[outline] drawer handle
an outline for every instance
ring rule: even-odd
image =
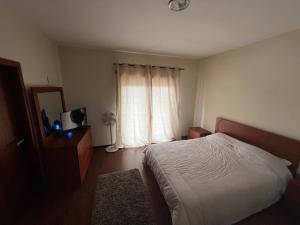
[[[15,144],[19,147],[20,147],[20,146],[24,141],[24,139],[22,139]]]

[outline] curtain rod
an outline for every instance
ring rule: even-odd
[[[113,63],[113,65],[125,65],[132,66],[136,66],[147,67],[145,66],[153,67],[164,68],[171,69],[175,69],[184,70],[184,68],[169,67],[163,66],[150,65],[140,64],[136,64],[120,63]]]

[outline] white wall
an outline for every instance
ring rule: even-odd
[[[48,76],[51,85],[62,85],[62,83],[58,50],[56,43],[51,40],[33,26],[29,21],[8,8],[1,4],[0,11],[0,57],[17,61],[21,63],[24,80],[26,87],[31,86],[44,85],[48,84],[47,77]]]
[[[83,106],[87,106],[88,120],[92,127],[94,143],[95,146],[110,144],[108,129],[101,124],[101,116],[104,111],[116,111],[116,78],[114,71],[113,63],[126,63],[147,64],[178,67],[182,67],[186,69],[181,73],[181,85],[180,90],[181,94],[180,121],[180,131],[182,135],[186,134],[188,127],[192,125],[193,119],[193,114],[195,98],[197,69],[198,63],[196,60],[187,60],[179,58],[166,57],[150,55],[146,55],[95,50],[67,47],[61,47],[60,52],[66,102],[68,108],[74,108]]]
[[[294,138],[300,139],[300,30],[293,32],[247,46],[205,59],[200,61],[199,80],[203,87],[200,91],[202,98],[202,125],[209,130],[214,131],[216,117],[220,116],[268,130]]]

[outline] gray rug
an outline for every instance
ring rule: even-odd
[[[92,213],[91,225],[155,225],[154,221],[149,203],[146,196],[147,194],[146,189],[138,169],[131,170],[111,173],[98,176],[95,194],[94,207]]]

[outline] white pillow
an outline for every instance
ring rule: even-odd
[[[240,151],[240,153],[248,158],[251,154],[252,155],[251,159],[255,154],[257,160],[252,163],[257,163],[266,165],[274,171],[276,171],[277,176],[278,175],[286,181],[292,178],[292,174],[291,173],[287,167],[293,164],[289,161],[276,156],[267,151],[260,148],[256,146],[246,143],[234,138],[222,133],[218,133],[218,137],[224,139],[227,143],[228,145],[232,145],[235,149],[236,151]],[[214,135],[209,135],[212,136]]]
[[[284,164],[288,167],[292,165],[293,164],[289,161],[285,159],[277,157],[282,160],[283,160]]]

